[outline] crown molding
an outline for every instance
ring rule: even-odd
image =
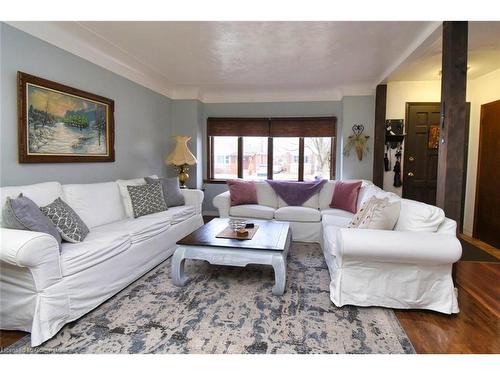
[[[79,57],[139,84],[154,91],[170,98],[174,90],[174,85],[163,76],[118,47],[76,22],[34,22],[16,21],[14,22],[5,22],[9,25],[53,45],[69,52]]]
[[[169,98],[175,100],[198,100],[204,103],[278,102],[319,101],[340,101],[345,96],[374,95],[375,84],[368,82],[332,88],[316,88],[310,87],[298,89],[254,88],[244,87],[215,87],[203,89],[193,85],[183,85],[175,84],[154,69],[93,31],[88,29],[78,22],[34,22],[17,21],[5,23],[11,26],[93,63]],[[417,47],[414,46],[405,58]],[[397,64],[391,70],[395,69]]]

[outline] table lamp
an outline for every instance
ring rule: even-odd
[[[186,181],[188,180],[189,176],[187,172],[189,170],[189,166],[197,163],[197,159],[195,157],[190,151],[186,143],[192,138],[188,136],[173,136],[176,142],[174,150],[166,157],[165,162],[168,165],[172,165],[176,168],[179,178],[180,188],[186,188]]]

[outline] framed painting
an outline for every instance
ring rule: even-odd
[[[115,162],[114,141],[114,101],[106,98],[25,73],[18,72],[18,146],[20,163],[35,163],[94,162]]]

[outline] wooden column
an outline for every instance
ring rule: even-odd
[[[373,183],[383,189],[384,167],[385,135],[386,105],[387,89],[387,85],[383,84],[376,87],[375,109],[374,134],[373,159]]]
[[[466,119],[467,52],[468,48],[468,23],[464,21],[451,21],[443,23],[442,67],[441,92],[441,121],[436,201],[438,206],[444,210],[447,217],[457,221],[459,231],[461,231],[463,222],[463,212],[465,192],[465,181],[467,141],[468,139]]]

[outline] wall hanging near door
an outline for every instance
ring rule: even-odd
[[[24,163],[71,162],[111,162],[115,161],[114,146],[114,101],[103,97],[18,71],[18,102],[19,162]]]
[[[347,141],[344,147],[344,155],[349,156],[351,150],[354,148],[359,161],[363,160],[363,156],[367,154],[369,150],[368,146],[368,142],[369,136],[363,136],[362,134],[364,130],[364,126],[361,124],[356,124],[352,127],[353,135],[349,136]]]

